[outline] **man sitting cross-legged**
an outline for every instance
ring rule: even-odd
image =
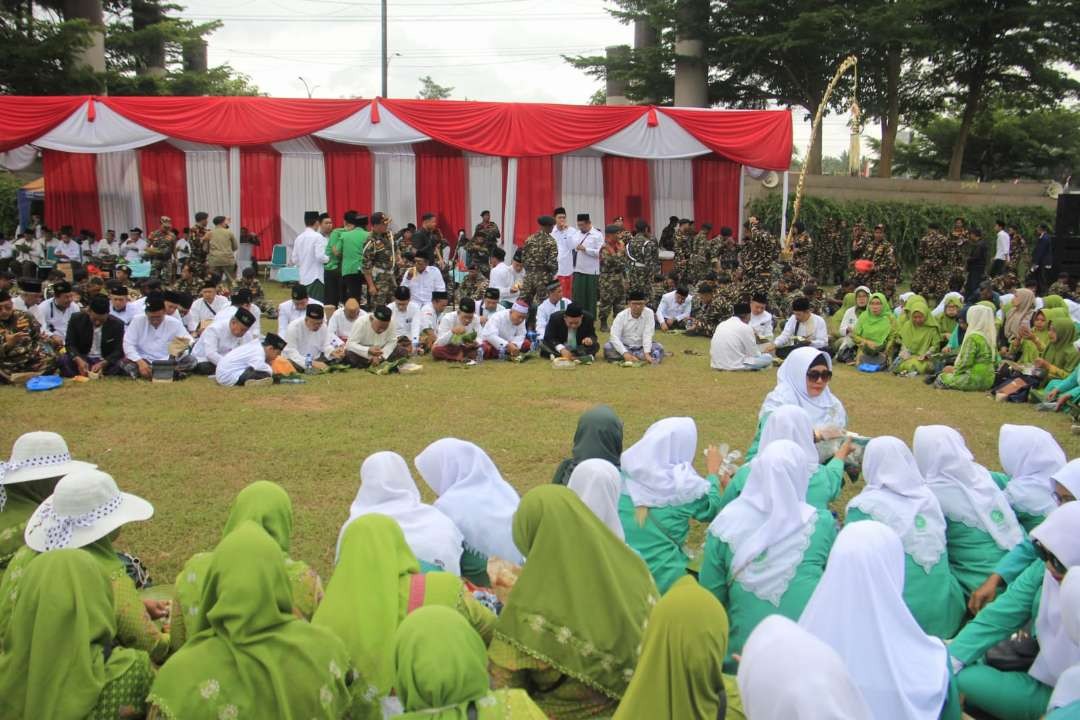
[[[392,324],[392,312],[388,306],[377,306],[372,312],[355,323],[346,346],[345,360],[348,364],[356,368],[371,368],[387,363],[395,365],[407,357],[399,345]]]
[[[531,347],[530,342],[526,338],[526,322],[530,309],[528,304],[523,298],[519,298],[510,309],[495,314],[483,327],[481,333],[482,350],[485,358],[495,358],[517,360],[523,353],[527,353]]]
[[[104,295],[95,295],[88,303],[86,310],[75,314],[68,323],[66,339],[66,352],[59,356],[60,374],[66,377],[97,375],[123,375],[123,340],[125,329],[123,322],[110,314],[110,299]]]
[[[449,298],[448,291],[433,291],[431,301],[423,305],[415,324],[417,338],[419,343],[418,352],[423,353],[430,352],[438,336],[438,329],[444,316],[448,314],[447,309]]]
[[[52,366],[51,356],[46,352],[40,325],[32,313],[15,309],[13,300],[7,291],[0,291],[0,384],[12,383],[22,373],[40,373],[49,371]]]
[[[310,369],[323,372],[329,365],[343,362],[345,354],[345,344],[339,342],[330,332],[324,320],[325,315],[324,306],[311,304],[305,309],[305,317],[298,318],[290,323],[285,339],[287,346],[283,354],[300,373]]]
[[[349,336],[355,323],[366,315],[355,298],[351,298],[335,311],[328,322],[330,332],[344,344],[348,341]]]
[[[596,335],[594,317],[575,303],[571,303],[564,311],[555,313],[549,318],[540,347],[541,356],[546,358],[557,357],[569,360],[588,356],[590,358],[595,356],[600,346]]]
[[[440,321],[432,351],[432,357],[437,360],[456,362],[463,362],[475,359],[479,349],[478,336],[481,328],[475,314],[475,302],[470,298],[464,298],[459,303],[456,312],[445,313]]]
[[[621,361],[632,362],[647,360],[656,365],[662,361],[664,350],[661,344],[653,340],[655,325],[655,314],[646,305],[645,292],[637,288],[629,293],[629,306],[617,315],[611,327],[610,339],[604,346],[604,359],[613,362]]]
[[[123,343],[125,359],[124,368],[128,375],[134,378],[152,379],[152,362],[177,359],[177,371],[189,370],[196,364],[192,355],[174,355],[174,350],[191,346],[193,340],[179,319],[171,315],[167,315],[164,297],[159,293],[152,293],[146,298],[144,314],[132,320],[124,335]]]

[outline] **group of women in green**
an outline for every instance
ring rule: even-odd
[[[831,358],[809,347],[787,357],[761,409],[759,427],[745,464],[736,471],[710,446],[704,476],[696,470],[697,424],[686,416],[661,419],[624,450],[622,422],[611,408],[599,405],[580,416],[570,457],[559,465],[552,482],[519,496],[481,447],[449,437],[431,444],[412,463],[437,500],[424,504],[408,463],[394,452],[374,453],[363,462],[359,492],[339,535],[335,564],[326,584],[312,567],[289,555],[295,519],[288,492],[273,482],[257,481],[237,493],[216,547],[185,562],[165,602],[143,600],[112,545],[123,525],[152,517],[150,503],[120,490],[108,473],[74,459],[55,433],[29,433],[18,439],[0,480],[0,536],[6,568],[0,581],[0,718],[312,719],[316,718],[478,720],[693,718],[960,719],[962,703],[1002,720],[1080,717],[1080,570],[1080,502],[1080,460],[1069,463],[1048,432],[1029,426],[1002,426],[999,473],[976,463],[959,433],[945,426],[918,427],[911,448],[892,436],[870,439],[861,460],[865,486],[848,504],[842,529],[831,510],[849,473],[850,442],[823,458],[818,448],[846,431],[847,412],[830,389]],[[1030,624],[1039,646],[1028,669],[997,664],[995,646]],[[493,557],[516,569],[508,591],[496,596],[488,568]],[[708,526],[702,550],[690,547],[694,523]]]

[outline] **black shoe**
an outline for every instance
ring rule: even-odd
[[[929,385],[933,385],[937,378],[937,375],[929,375],[924,378],[924,384]]]

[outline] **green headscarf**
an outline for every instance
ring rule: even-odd
[[[959,312],[957,317],[950,317],[943,311],[941,315],[935,319],[942,335],[947,334],[951,334],[958,324]],[[956,307],[962,312],[964,303],[962,298],[953,296],[946,299],[944,305],[946,308],[951,305]]]
[[[221,541],[214,552],[200,603],[198,625],[203,628],[161,668],[148,698],[166,717],[187,720],[218,720],[222,718],[274,717],[296,719],[341,718],[351,705],[345,679],[351,665],[342,642],[330,632],[297,619],[292,613],[291,592],[278,545],[261,527],[249,521],[237,527]]]
[[[1068,310],[1067,306],[1065,303],[1063,298],[1059,295],[1049,295],[1043,298],[1043,310],[1059,308],[1067,312]]]
[[[103,648],[111,643],[116,632],[112,587],[101,567],[87,553],[74,549],[60,549],[43,554],[27,566],[21,582],[20,592],[4,642],[5,651],[0,657],[0,716],[10,718],[84,718],[90,715],[108,678]]]
[[[24,543],[24,528],[30,517],[41,503],[52,494],[59,477],[3,485],[6,496],[6,502],[0,514],[0,561],[7,563],[5,559],[14,554]]]
[[[646,620],[659,594],[643,560],[620,541],[569,488],[550,485],[533,489],[523,497],[513,521],[514,542],[527,560],[496,624],[495,634],[522,652],[540,660],[609,697],[618,699],[625,691],[636,664]]]
[[[827,323],[827,327],[830,334],[835,335],[839,332],[839,325],[843,318],[847,310],[855,306],[855,293],[851,292],[844,295],[841,307],[828,318]]]
[[[589,459],[603,459],[619,467],[623,446],[623,424],[612,408],[606,405],[597,405],[585,412],[580,416],[575,434],[572,458],[564,460],[556,470],[552,483],[566,486],[570,476],[577,464]]]
[[[1080,355],[1074,346],[1076,335],[1076,328],[1070,317],[1066,314],[1063,315],[1053,311],[1046,313],[1049,322],[1057,337],[1056,341],[1047,345],[1041,356],[1049,363],[1067,372],[1071,372],[1080,362]]]
[[[903,347],[916,357],[935,352],[941,344],[941,333],[932,316],[927,302],[921,296],[915,295],[908,299],[905,305],[906,318],[898,324],[899,336]],[[916,326],[912,320],[912,315],[917,312],[921,313],[925,319],[923,326]]]
[[[393,635],[408,608],[401,603],[400,579],[421,571],[418,562],[405,539],[404,533],[394,519],[379,513],[359,516],[348,525],[342,538],[339,561],[327,586],[324,598],[312,619],[312,623],[330,630],[344,642],[354,665],[381,697],[389,694],[393,684]]]
[[[873,293],[871,297],[866,311],[860,314],[853,334],[881,345],[887,341],[893,329],[893,315],[887,298],[881,293]],[[878,299],[881,304],[881,310],[876,316],[870,306],[874,299]]]
[[[614,720],[634,720],[640,718],[716,718],[725,700],[722,667],[728,646],[729,624],[725,610],[712,594],[705,590],[690,576],[685,576],[673,585],[653,610],[645,636],[642,654],[629,687],[614,716]]]

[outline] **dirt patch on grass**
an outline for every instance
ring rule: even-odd
[[[327,411],[335,408],[332,397],[296,393],[286,396],[280,393],[247,397],[243,398],[243,404],[252,408],[270,410],[277,412],[305,413]]]

